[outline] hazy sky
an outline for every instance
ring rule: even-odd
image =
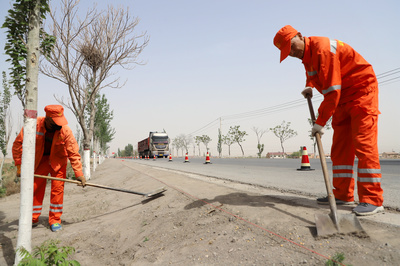
[[[136,146],[137,142],[147,137],[149,132],[166,130],[171,139],[181,134],[208,135],[213,139],[209,146],[213,155],[217,155],[216,146],[219,126],[225,135],[231,126],[240,125],[240,129],[248,133],[243,144],[245,155],[257,155],[257,140],[253,128],[268,129],[280,124],[284,120],[291,123],[291,128],[298,132],[298,136],[284,142],[285,151],[294,151],[305,145],[312,153],[312,143],[308,136],[310,127],[308,123],[309,113],[306,100],[300,95],[305,83],[304,68],[300,60],[291,57],[279,64],[279,51],[273,44],[272,40],[278,30],[289,23],[305,36],[325,36],[347,42],[373,66],[380,83],[379,152],[400,151],[400,110],[399,106],[400,92],[400,79],[389,80],[400,76],[400,72],[387,76],[381,74],[400,68],[399,43],[400,1],[262,1],[208,0],[196,1],[140,0],[114,0],[110,1],[98,1],[98,9],[106,9],[108,4],[117,7],[128,7],[132,15],[141,18],[136,33],[146,32],[150,38],[150,42],[138,59],[147,63],[130,70],[117,68],[113,71],[127,84],[122,89],[104,89],[101,93],[105,94],[114,112],[113,126],[117,132],[111,144],[111,152],[123,149],[129,143]],[[68,97],[66,86],[40,75],[38,109],[40,117],[44,115],[44,106],[57,103],[52,95]],[[265,151],[281,151],[280,142],[272,132],[266,132],[261,141],[265,146]],[[20,106],[15,96],[14,102],[14,118],[17,132],[22,122]],[[332,131],[323,135],[325,153],[330,153]],[[71,112],[65,111],[71,128],[75,133],[77,123]],[[92,6],[92,0],[81,0],[80,12]],[[0,59],[0,71],[7,70],[6,57],[3,52]],[[239,146],[233,143],[231,150],[232,155],[242,155]],[[1,29],[0,46],[4,48],[5,30]],[[0,9],[0,17],[4,18],[10,4]],[[314,97],[314,109],[318,108],[322,96]],[[227,146],[223,146],[223,154],[227,156]]]

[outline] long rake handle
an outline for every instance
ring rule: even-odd
[[[90,186],[105,189],[111,190],[128,193],[140,195],[144,196],[148,196],[148,194],[129,190],[115,188],[107,186],[90,183],[86,183],[87,186]],[[54,177],[39,175],[34,175],[35,177],[47,179],[52,180],[60,181],[64,182],[73,183],[80,185],[82,183],[79,181],[74,180],[59,178]]]
[[[338,219],[336,201],[331,187],[327,165],[325,155],[322,144],[320,134],[317,132],[315,135],[317,143],[323,174],[326,188],[328,196],[330,208],[331,210],[331,217],[335,225],[338,227]],[[307,99],[311,117],[313,124],[315,123],[316,119],[311,99],[310,95],[307,95]]]

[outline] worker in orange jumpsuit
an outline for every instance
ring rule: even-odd
[[[46,117],[37,117],[34,173],[38,175],[43,175],[47,176],[49,174],[53,177],[62,178],[66,178],[67,161],[69,160],[74,171],[77,180],[81,181],[83,188],[86,183],[82,170],[81,158],[79,152],[79,147],[76,140],[73,135],[71,130],[67,125],[68,123],[64,115],[64,110],[62,106],[58,105],[49,105],[45,107]],[[51,180],[51,189],[49,219],[50,228],[54,232],[62,229],[61,222],[61,217],[63,209],[64,182]],[[47,179],[39,178],[34,177],[34,183],[33,208],[32,225],[36,227],[39,223],[39,217],[42,211],[42,204],[45,193],[46,183]],[[21,170],[22,147],[23,141],[23,128],[13,143],[12,151],[17,171],[17,176],[20,176]]]
[[[372,67],[367,61],[350,46],[342,41],[330,39],[326,37],[305,37],[291,26],[287,25],[279,30],[274,39],[274,45],[281,51],[280,58],[281,63],[288,56],[299,58],[305,67],[306,75],[306,88],[302,91],[303,97],[312,96],[312,88],[315,88],[325,97],[318,109],[319,115],[312,129],[313,136],[317,132],[323,135],[323,128],[332,115],[332,126],[334,131],[331,152],[331,158],[333,165],[333,191],[337,204],[347,205],[354,204],[354,194],[355,180],[352,172],[356,155],[358,159],[357,182],[359,205],[352,210],[357,215],[369,215],[384,211],[383,204],[383,191],[381,187],[381,171],[377,144],[378,122],[379,111],[378,106],[378,83]],[[319,204],[328,204],[328,197],[316,199]]]

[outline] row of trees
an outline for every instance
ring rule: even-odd
[[[182,152],[182,155],[189,152],[190,146],[193,146],[193,154],[196,154],[196,147],[197,147],[199,156],[201,156],[201,143],[205,146],[207,153],[209,150],[209,143],[213,140],[207,135],[197,136],[193,137],[189,135],[181,134],[172,140],[171,149],[176,149],[177,153]],[[228,151],[229,157],[231,154],[231,146],[235,144],[239,145],[243,156],[245,155],[242,144],[246,140],[245,138],[248,134],[246,131],[240,130],[240,125],[230,127],[228,132],[226,135],[222,135],[220,129],[218,132],[217,151],[221,157],[222,153],[222,146],[224,145],[228,146]],[[279,138],[282,149],[282,152],[284,152],[284,142],[289,139],[293,137],[297,136],[297,132],[290,128],[291,123],[283,121],[281,124],[269,129],[271,131]],[[251,128],[255,133],[257,137],[257,147],[258,151],[257,155],[260,159],[264,150],[264,144],[260,143],[263,136],[269,130],[260,129],[256,127]]]
[[[171,140],[171,150],[175,149],[178,155],[180,150],[183,157],[184,153],[189,153],[189,149],[193,147],[193,154],[196,154],[196,148],[199,156],[202,156],[201,151],[201,144],[205,145],[205,152],[209,152],[209,143],[213,140],[207,135],[198,136],[192,137],[191,135],[181,134]],[[254,127],[252,129],[256,135],[257,139],[257,156],[261,159],[265,145],[261,141],[264,134],[270,131],[279,139],[283,154],[285,153],[284,142],[289,139],[295,137],[298,133],[294,130],[290,128],[291,122],[282,121],[281,124],[267,130]],[[240,125],[230,127],[228,132],[226,135],[222,135],[220,130],[218,130],[217,150],[220,156],[222,156],[222,146],[224,145],[228,146],[228,154],[231,155],[231,146],[234,144],[238,144],[242,152],[243,157],[245,155],[242,144],[246,140],[245,138],[248,134],[246,131],[240,130]],[[120,157],[137,155],[137,152],[133,148],[133,144],[128,144],[123,151],[118,148],[118,156]],[[315,139],[311,134],[311,129],[310,131],[310,137],[314,142],[314,154],[315,152]],[[330,120],[326,127],[330,130]],[[313,122],[309,119],[311,126]]]

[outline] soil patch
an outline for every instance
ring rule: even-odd
[[[71,184],[66,184],[64,201],[63,230],[55,233],[51,232],[48,225],[49,185],[46,190],[43,213],[40,219],[40,225],[32,230],[32,247],[38,246],[48,239],[61,239],[61,245],[74,247],[77,251],[71,258],[78,260],[83,265],[164,265],[168,264],[177,265],[240,265],[324,265],[328,258],[341,252],[346,256],[344,264],[359,265],[397,265],[400,260],[400,227],[387,223],[376,222],[366,219],[359,219],[367,235],[337,235],[327,238],[317,238],[314,217],[315,213],[329,213],[329,207],[316,206],[315,199],[304,196],[224,181],[141,165],[133,161],[108,159],[99,166],[89,182],[119,188],[143,192],[149,192],[164,186],[168,190],[160,197],[147,199],[137,195],[91,187],[81,188]],[[0,199],[0,238],[1,244],[0,265],[12,265],[14,261],[18,224],[19,194]],[[340,207],[339,212],[348,213],[351,207]]]

